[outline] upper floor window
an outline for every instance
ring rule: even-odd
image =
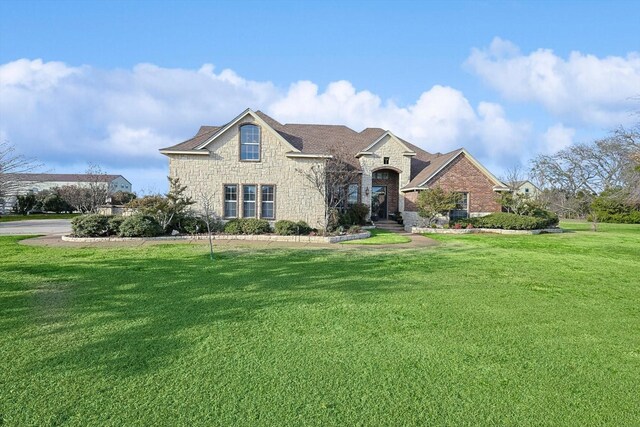
[[[388,157],[384,157],[383,160],[383,164],[388,165],[390,161],[390,158]]]
[[[260,161],[260,128],[255,125],[248,124],[240,127],[240,160],[245,161]]]

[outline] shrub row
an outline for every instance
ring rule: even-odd
[[[275,223],[275,233],[279,235],[307,235],[311,233],[312,229],[305,221],[301,221],[295,222],[287,220],[280,220]]]
[[[487,228],[511,230],[529,230],[542,229],[557,226],[558,222],[558,216],[550,212],[544,211],[544,214],[540,213],[538,217],[518,215],[511,213],[493,213],[483,217],[463,219],[456,221],[456,224],[460,224],[463,227],[467,227],[470,223],[473,227],[480,228]]]
[[[224,227],[224,232],[228,234],[242,234],[253,235],[271,233],[271,228],[267,220],[252,218],[237,218],[239,219],[234,219],[227,222]]]
[[[103,237],[110,236],[133,237],[154,237],[162,234],[163,230],[154,218],[144,215],[138,214],[127,217],[115,216],[110,216],[98,214],[92,214],[90,215],[84,215],[73,218],[71,222],[73,235],[77,237]]]

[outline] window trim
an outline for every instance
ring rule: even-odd
[[[238,218],[239,208],[238,204],[239,202],[240,197],[238,191],[239,184],[224,183],[222,187],[222,196],[223,214],[223,218],[226,219],[234,219]],[[226,195],[226,187],[235,187],[236,189],[236,201],[235,199],[236,207],[236,216],[227,216],[226,213],[226,202],[227,204]]]
[[[238,126],[238,158],[240,162],[261,162],[262,135],[263,135],[262,127],[257,124],[249,122],[245,122]],[[258,159],[242,159],[242,148],[243,144],[242,139],[242,127],[246,126],[254,126],[258,129],[259,133],[258,144],[257,142],[258,148]],[[256,145],[253,143],[245,143],[245,145]]]
[[[260,184],[259,194],[260,198],[260,218],[262,219],[271,220],[275,220],[276,218],[276,187],[278,187],[274,184]],[[271,217],[265,217],[263,214],[263,209],[262,202],[263,204],[262,195],[262,188],[265,187],[272,187],[273,189],[273,201],[271,202],[273,207],[272,209],[273,211],[273,216]]]
[[[258,218],[258,206],[259,194],[258,196],[259,185],[252,183],[243,183],[241,185],[242,193],[241,197],[242,201],[241,200],[242,205],[241,218]],[[245,216],[245,202],[244,198],[245,194],[244,192],[244,188],[250,186],[255,187],[255,200],[253,201],[254,205],[254,216]]]

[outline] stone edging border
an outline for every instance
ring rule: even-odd
[[[329,236],[291,236],[269,235],[213,235],[213,240],[234,240],[255,241],[278,242],[307,243],[336,243],[344,241],[363,239],[370,237],[371,233],[368,231],[351,235]],[[159,237],[75,237],[63,235],[61,240],[69,242],[79,242],[83,243],[100,242],[121,242],[125,241],[164,240],[168,241],[177,240],[208,240],[208,235],[161,236]]]
[[[416,234],[426,233],[431,234],[464,234],[485,233],[504,234],[527,235],[534,235],[546,233],[563,233],[562,228],[554,228],[531,230],[513,230],[495,229],[483,228],[461,229],[448,229],[416,227],[411,227],[411,233]]]

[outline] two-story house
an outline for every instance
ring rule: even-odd
[[[406,227],[420,222],[415,205],[418,192],[437,186],[460,194],[459,203],[452,216],[478,216],[501,211],[495,192],[508,189],[463,148],[444,154],[431,154],[385,130],[378,128],[368,128],[358,132],[341,125],[282,124],[261,112],[248,109],[223,126],[202,126],[194,137],[174,146],[162,149],[161,153],[169,157],[169,175],[180,179],[195,200],[202,200],[202,196],[213,198],[215,211],[223,218],[256,217],[273,221],[282,219],[307,221],[311,226],[320,226],[323,222],[325,205],[322,197],[303,176],[313,166],[325,161],[338,148],[349,153],[355,166],[360,169],[360,180],[348,189],[350,202],[356,201],[370,205],[372,218],[384,219],[397,212],[402,213]]]

